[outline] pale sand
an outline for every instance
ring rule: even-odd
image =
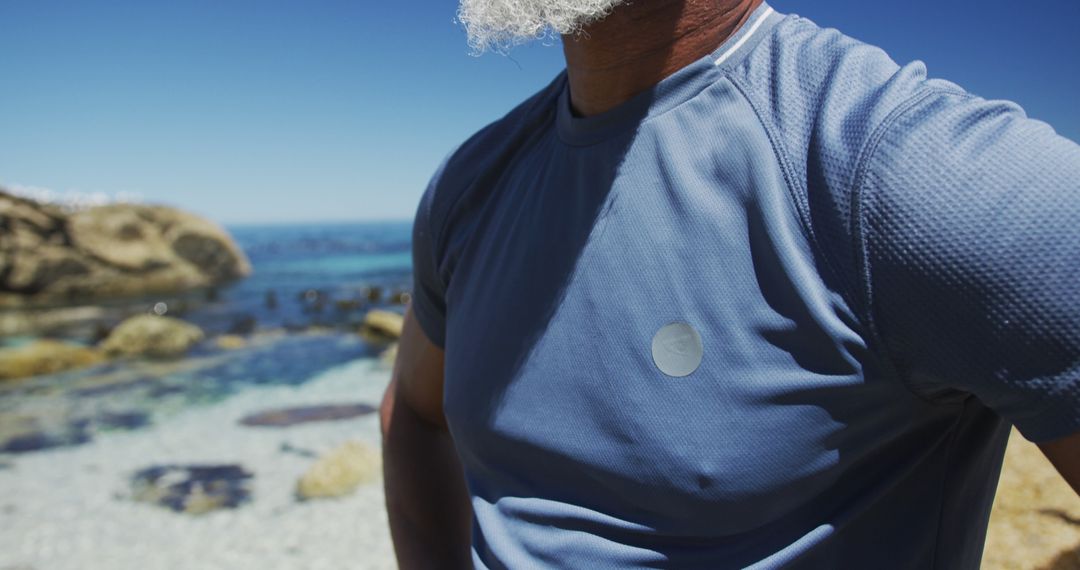
[[[216,405],[192,408],[153,427],[135,432],[104,434],[88,445],[15,456],[11,467],[0,472],[0,570],[173,569],[377,569],[394,567],[380,480],[345,498],[300,502],[293,497],[297,480],[315,459],[280,451],[283,443],[321,453],[353,438],[379,446],[378,419],[374,414],[353,420],[305,424],[284,429],[241,427],[237,420],[250,413],[276,407],[363,401],[377,405],[390,373],[368,358],[333,369],[301,386],[250,389]],[[194,516],[127,499],[130,473],[150,465],[168,463],[238,463],[254,473],[252,501],[241,508]]]
[[[1080,570],[1080,499],[1036,446],[1025,440],[1014,430],[1011,436],[992,514],[982,566],[983,570]]]

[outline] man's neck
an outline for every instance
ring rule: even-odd
[[[663,79],[714,50],[742,26],[762,0],[634,0],[616,7],[609,16],[586,27],[581,34],[562,37],[573,110],[583,116],[599,114],[611,109],[657,84]]]

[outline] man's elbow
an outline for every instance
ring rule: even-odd
[[[1072,488],[1080,495],[1080,432],[1060,439],[1039,444],[1042,451]]]

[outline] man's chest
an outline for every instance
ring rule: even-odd
[[[548,170],[504,181],[513,186],[513,197],[492,206],[460,255],[447,297],[446,415],[469,473],[485,473],[484,482],[495,493],[528,493],[595,507],[658,525],[709,524],[724,535],[758,524],[802,503],[836,480],[841,450],[849,440],[899,428],[908,409],[899,386],[867,380],[865,343],[846,317],[846,307],[819,279],[778,170],[770,163],[750,162],[719,172],[707,168],[655,169],[616,172],[607,180]],[[719,508],[731,517],[709,517]]]

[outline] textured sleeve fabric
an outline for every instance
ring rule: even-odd
[[[1016,104],[981,99],[955,90],[930,90],[913,100],[872,139],[854,186],[860,271],[871,322],[890,361],[916,392],[930,399],[956,401],[972,395],[1012,423],[1031,441],[1046,441],[1080,431],[1080,146],[1056,134],[1048,125],[1028,118]]]
[[[429,184],[420,201],[414,220],[412,231],[413,291],[412,311],[419,324],[430,341],[441,348],[445,348],[446,310],[445,294],[446,286],[439,270],[437,239],[432,218],[433,203],[443,167],[440,167]]]

